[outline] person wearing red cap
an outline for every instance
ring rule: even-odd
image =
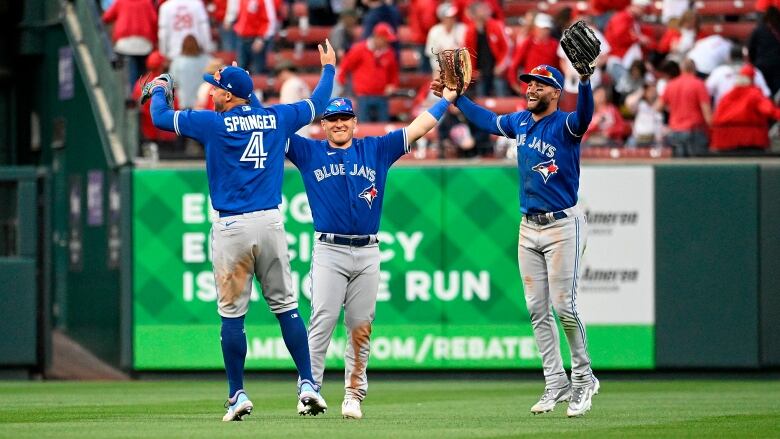
[[[156,128],[153,124],[150,109],[150,102],[148,101],[139,107],[139,120],[141,139],[141,144],[146,144],[152,142],[157,144],[159,149],[165,154],[174,150],[183,148],[183,142],[178,140],[176,134]],[[148,79],[155,77],[163,73],[166,69],[167,60],[162,55],[159,51],[154,51],[146,58],[146,73],[136,81],[132,93],[132,97],[135,102],[139,101],[141,97],[143,87]],[[178,103],[174,100],[174,108],[178,109]]]
[[[756,71],[752,65],[747,64],[741,68],[734,88],[723,96],[717,107],[713,118],[712,133],[710,147],[712,151],[722,153],[758,153],[766,151],[769,145],[769,121],[780,119],[780,108],[764,95],[761,89],[751,83]]]
[[[360,120],[367,121],[381,122],[389,120],[388,97],[399,85],[399,66],[390,43],[397,41],[397,37],[388,23],[378,23],[374,28],[371,37],[352,46],[343,59],[337,78],[339,84],[344,85],[347,81],[347,76],[351,76],[351,88],[358,101],[358,116]]]

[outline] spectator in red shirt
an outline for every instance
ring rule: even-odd
[[[425,52],[425,47],[428,33],[433,26],[437,24],[437,8],[439,4],[437,0],[411,0],[407,20],[411,32],[410,41],[420,53],[420,62],[419,69],[424,72],[429,73],[432,69],[427,55]]]
[[[510,66],[507,72],[507,79],[512,89],[519,95],[524,96],[525,86],[521,85],[518,79],[519,74],[531,70],[538,65],[544,64],[559,68],[559,59],[557,55],[558,41],[550,36],[551,31],[553,24],[552,19],[548,14],[538,13],[534,20],[534,29],[531,37],[526,39],[515,49]]]
[[[238,54],[238,65],[255,73],[266,73],[266,56],[268,48],[277,29],[277,5],[275,1],[251,0],[240,0],[237,18],[233,28],[239,39]],[[229,9],[227,13],[230,22],[233,11]]]
[[[693,61],[686,59],[681,66],[681,74],[670,81],[666,86],[660,100],[656,104],[656,109],[660,111],[666,108],[669,114],[669,134],[666,141],[673,147],[674,156],[683,157],[698,156],[706,154],[708,141],[707,136],[707,128],[712,118],[712,111],[710,103],[710,97],[706,89],[704,82],[695,75],[696,67]]]
[[[605,26],[604,35],[610,46],[610,52],[607,64],[608,71],[614,80],[618,81],[622,75],[626,73],[634,61],[643,58],[641,47],[651,43],[651,39],[641,33],[638,20],[641,16],[645,7],[649,6],[651,0],[632,0],[631,4],[623,10],[613,15]]]
[[[780,9],[780,0],[758,0],[756,3],[755,7],[757,11],[764,12],[770,7],[774,7]]]
[[[756,73],[752,65],[746,64],[740,71],[735,87],[723,96],[716,109],[713,116],[711,150],[722,153],[756,153],[765,152],[769,145],[769,121],[780,119],[780,108],[764,95],[761,89],[752,84],[752,79]]]
[[[389,120],[388,107],[388,96],[399,86],[399,66],[394,53],[390,44],[398,39],[390,26],[386,23],[380,23],[375,26],[371,37],[352,46],[343,59],[340,66],[337,78],[338,83],[342,85],[346,83],[347,75],[351,75],[351,82],[352,90],[358,101],[358,119],[364,121],[378,121],[383,122]]]
[[[606,24],[615,12],[625,9],[631,2],[631,0],[590,0],[590,6],[593,16],[593,23],[599,30],[603,32]]]
[[[148,150],[150,142],[157,144],[156,148],[171,150],[178,144],[177,139],[177,135],[173,132],[164,131],[157,128],[153,125],[150,111],[151,99],[139,108],[139,119],[142,147],[142,151]],[[163,73],[166,69],[167,60],[157,51],[153,51],[147,58],[145,64],[146,72],[143,77],[137,80],[133,89],[132,96],[135,102],[139,102],[145,80],[155,77]],[[176,108],[178,108],[176,101],[175,103]]]
[[[470,24],[471,18],[467,12],[472,4],[479,1],[484,1],[490,9],[492,18],[504,22],[505,18],[505,14],[501,5],[501,0],[453,0],[452,3],[458,10],[457,20],[465,24]]]
[[[583,137],[583,143],[589,146],[605,147],[622,146],[624,140],[630,131],[630,126],[627,125],[619,111],[612,101],[607,90],[603,87],[599,86],[593,91],[594,107],[594,113],[590,124],[586,132]]]
[[[698,18],[694,10],[687,10],[679,19],[675,18],[670,19],[668,26],[657,47],[657,52],[665,56],[672,55],[674,59],[680,60],[684,58],[688,51],[692,49],[699,36],[699,29]]]
[[[112,37],[114,44],[114,51],[118,54],[122,55],[128,67],[128,76],[130,88],[137,81],[144,69],[146,58],[153,50],[157,41],[158,16],[156,11],[150,0],[117,0],[103,13],[102,20],[106,23],[114,23]]]
[[[507,92],[507,87],[503,77],[509,65],[508,48],[508,43],[503,22],[490,18],[491,10],[487,3],[479,1],[472,4],[469,8],[469,14],[472,22],[467,26],[465,37],[465,45],[470,51],[472,59],[472,64],[479,72],[479,80],[476,85],[477,96],[505,96]]]

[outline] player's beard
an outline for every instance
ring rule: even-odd
[[[224,106],[224,104],[214,101],[215,109],[216,112],[223,112]]]
[[[549,107],[550,103],[550,96],[537,96],[537,100],[534,107],[528,106],[528,111],[534,114],[541,114],[547,111]]]

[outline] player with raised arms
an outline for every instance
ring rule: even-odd
[[[527,110],[500,116],[479,106],[463,95],[456,100],[456,105],[470,121],[483,130],[517,140],[520,208],[522,218],[519,231],[518,258],[526,303],[538,348],[541,354],[546,386],[541,398],[530,410],[535,414],[552,411],[558,402],[570,401],[566,414],[571,417],[581,416],[591,408],[592,396],[599,391],[599,382],[593,374],[587,348],[585,328],[578,314],[576,301],[581,259],[587,240],[587,221],[584,213],[577,204],[580,172],[580,141],[590,123],[594,110],[593,96],[589,79],[599,52],[600,42],[583,22],[578,22],[565,32],[561,44],[580,75],[576,112],[569,113],[558,110],[558,103],[562,93],[563,76],[556,68],[541,64],[518,78],[527,84]],[[552,309],[562,323],[571,352],[571,383],[563,367],[558,331]],[[442,87],[441,82],[435,81],[431,87],[435,92]]]
[[[445,89],[443,98],[412,121],[407,127],[393,131],[381,137],[353,138],[357,120],[350,99],[332,98],[320,122],[328,140],[313,140],[294,135],[290,141],[286,156],[301,171],[313,218],[315,237],[311,267],[312,290],[311,295],[312,312],[309,329],[309,345],[314,379],[318,386],[322,384],[327,350],[343,306],[348,336],[345,352],[345,395],[342,407],[343,418],[359,419],[363,417],[361,404],[367,393],[368,386],[366,370],[380,277],[380,252],[377,237],[385,192],[385,185],[389,167],[408,151],[411,145],[435,126],[457,94],[453,90]]]
[[[218,298],[218,312],[222,320],[221,343],[229,389],[223,421],[239,421],[254,408],[243,388],[243,377],[247,346],[244,322],[250,299],[254,276],[259,280],[266,303],[279,321],[283,338],[298,370],[298,407],[307,409],[307,414],[318,414],[328,409],[312,376],[306,329],[298,311],[298,304],[293,292],[289,257],[283,218],[278,209],[281,202],[285,147],[291,135],[324,111],[332,92],[336,58],[334,49],[326,39],[325,49],[318,45],[323,70],[321,78],[310,99],[291,104],[262,107],[253,92],[253,82],[248,72],[236,66],[225,67],[213,75],[204,75],[204,80],[213,86],[211,93],[216,111],[174,111],[169,107],[172,96],[172,79],[167,75],[160,75],[144,87],[143,99],[152,98],[151,112],[154,126],[197,140],[205,146],[207,177],[212,204],[220,218],[211,227],[211,254]]]

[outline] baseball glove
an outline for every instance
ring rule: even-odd
[[[472,79],[472,71],[471,56],[466,48],[459,48],[457,49],[443,50],[435,55],[440,69],[439,75],[440,75],[439,81],[443,86],[455,91],[460,95],[467,89]]]
[[[601,42],[587,25],[584,21],[580,20],[564,31],[560,43],[566,55],[579,74],[589,76],[595,71],[596,59],[600,53]]]
[[[155,88],[160,87],[164,88],[165,95],[168,106],[172,106],[174,94],[173,90],[174,86],[174,82],[172,77],[166,73],[152,79],[151,81],[145,82],[142,90],[141,101],[141,105],[145,104],[147,100],[151,98],[152,92]]]

